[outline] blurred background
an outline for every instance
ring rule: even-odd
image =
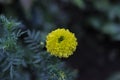
[[[74,68],[79,70],[79,76],[77,80],[120,80],[120,0],[0,0],[0,14],[4,14],[5,16],[15,18],[22,22],[25,25],[21,25],[22,30],[27,29],[34,29],[46,32],[46,34],[54,29],[59,28],[66,28],[70,29],[71,32],[74,32],[78,40],[79,45],[78,46],[76,52],[71,57],[67,59],[62,59],[67,62],[70,67]]]

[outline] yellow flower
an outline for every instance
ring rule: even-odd
[[[48,34],[46,42],[46,47],[48,52],[50,52],[50,54],[60,58],[64,57],[62,58],[67,58],[71,55],[73,54],[73,53],[76,49],[77,43],[78,45],[77,40],[74,34],[74,33],[71,32],[67,29],[57,29]]]

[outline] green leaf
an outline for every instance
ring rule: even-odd
[[[89,22],[95,29],[100,30],[101,28],[102,23],[100,19],[95,17],[93,17],[89,19]]]
[[[119,28],[120,25],[119,24],[111,23],[107,23],[107,25],[106,23],[102,29],[102,33],[103,32],[106,34],[110,35],[112,37],[116,35],[120,32],[120,26]]]
[[[120,80],[120,72],[116,72],[116,73],[111,74],[109,78],[106,80]]]
[[[13,65],[11,63],[10,70],[10,76],[11,80],[13,80],[13,74],[14,70],[13,69]]]
[[[95,8],[96,8],[101,11],[105,12],[109,11],[109,10],[111,7],[109,0],[101,0],[97,1],[99,0],[94,0],[93,3]]]
[[[85,8],[86,6],[83,0],[71,0],[73,4],[74,4],[80,8]]]

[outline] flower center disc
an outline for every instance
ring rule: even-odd
[[[62,42],[64,40],[64,36],[60,36],[58,39],[58,43]]]

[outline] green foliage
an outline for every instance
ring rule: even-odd
[[[85,5],[84,0],[71,0],[71,2],[78,6],[80,8],[85,8]]]
[[[112,74],[111,74],[109,78],[106,80],[120,80],[120,72],[116,72]]]
[[[120,17],[119,11],[120,13],[119,6],[120,8],[119,4],[115,3],[117,4],[113,4],[108,0],[101,0],[100,2],[96,1],[97,2],[92,2],[94,3],[96,8],[98,11],[102,11],[103,15],[107,18],[105,20],[104,18],[99,21],[99,23],[103,24],[99,26],[100,29],[99,30],[103,33],[108,35],[114,40],[115,40],[119,41],[120,39],[119,40],[120,36],[117,36],[120,34],[119,30],[120,30],[119,24],[116,22],[115,21],[117,18],[119,21]],[[99,18],[98,16],[97,18]]]
[[[41,35],[40,31],[36,31],[34,30],[32,31],[28,30],[27,32],[28,36],[24,38],[26,44],[27,42],[28,46],[27,44],[28,48],[29,48],[35,52],[36,53],[40,51],[40,49],[44,47],[44,45],[40,45],[40,43],[44,43],[43,44],[45,43],[41,42]]]
[[[21,25],[21,23],[17,23],[15,20],[11,19],[7,19],[5,16],[1,15],[0,18],[0,32],[2,31],[0,38],[0,80],[74,80],[76,77],[77,71],[72,69],[65,65],[66,64],[57,58],[50,55],[43,49],[45,46],[45,36],[44,32],[36,31],[37,30],[29,31],[31,30],[23,31],[21,30],[19,26]],[[24,34],[27,34],[26,38],[25,36],[23,42],[27,43],[25,44],[21,43],[19,37]]]
[[[120,28],[119,24],[120,20],[120,8],[119,1],[102,0],[101,0],[96,0],[92,1],[87,1],[91,3],[90,5],[92,6],[90,9],[90,14],[93,10],[94,11],[93,14],[89,15],[86,19],[87,22],[95,29],[99,31],[104,34],[106,34],[110,36],[112,40],[119,41],[120,39],[120,35],[119,37],[120,33],[120,30],[119,32]],[[82,0],[73,0],[77,2],[76,3],[75,5],[79,5],[77,4],[81,5],[80,4],[82,1],[82,5],[81,3],[82,6],[83,4],[87,7],[84,8],[85,11],[88,7],[87,6],[89,4],[86,4],[87,0],[86,2]],[[82,7],[80,6],[78,6],[80,8]]]

